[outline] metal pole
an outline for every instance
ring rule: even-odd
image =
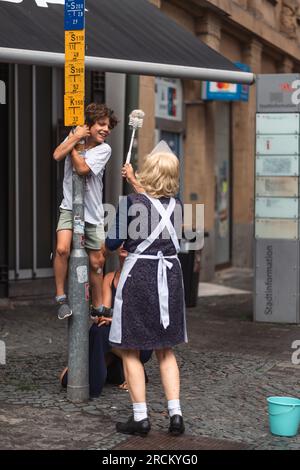
[[[20,272],[20,215],[19,186],[19,112],[19,94],[18,90],[19,82],[19,71],[18,64],[15,64],[14,69],[14,85],[15,107],[15,238],[15,278],[18,279]]]
[[[68,332],[69,336],[68,379],[67,396],[70,401],[77,402],[87,401],[89,398],[89,339],[88,331],[89,327],[89,309],[88,256],[84,247],[84,229],[85,225],[84,220],[84,178],[73,171],[73,236],[72,241],[73,245],[69,264],[68,291],[70,307],[73,313],[68,322]],[[83,158],[84,151],[79,152]]]
[[[37,135],[36,104],[36,67],[34,64],[32,67],[32,181],[32,199],[33,221],[33,236],[32,240],[33,244],[32,246],[33,254],[32,273],[33,277],[36,277],[37,271]]]
[[[0,80],[0,138],[2,145],[3,158],[0,179],[0,206],[1,216],[0,239],[0,298],[4,298],[8,297],[8,281],[9,277],[8,262],[9,241],[8,232],[8,213],[9,209],[8,204],[8,190],[9,186],[8,177],[8,167],[9,163],[8,146],[8,141],[7,137],[8,133],[8,95],[7,97],[9,86],[9,66],[0,66],[0,75],[2,80]]]
[[[85,178],[78,175],[73,169],[72,184],[72,209],[73,227],[72,250],[69,263],[68,290],[70,308],[73,313],[68,322],[69,332],[68,382],[67,393],[68,399],[73,402],[80,402],[87,401],[89,397],[89,308],[88,257],[84,247],[84,192]],[[65,7],[65,125],[84,125],[84,40],[85,36],[84,21],[85,4],[84,0],[65,0]],[[84,141],[75,146],[80,155],[84,159]]]

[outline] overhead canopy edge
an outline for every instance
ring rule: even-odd
[[[185,66],[178,65],[154,63],[108,58],[86,56],[85,60],[85,64],[88,69],[120,73],[143,75],[171,77],[177,78],[197,80],[214,81],[233,83],[238,83],[252,85],[255,81],[255,74],[248,72],[243,72],[227,70]],[[60,67],[64,66],[65,60],[65,55],[61,53],[20,49],[6,48],[0,47],[0,61],[21,64],[28,64],[46,66],[55,66]]]

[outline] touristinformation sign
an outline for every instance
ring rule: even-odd
[[[254,305],[256,321],[279,323],[299,323],[299,285],[300,273],[299,269],[300,249],[300,194],[299,190],[300,166],[300,129],[299,74],[274,74],[270,75],[258,75],[257,80],[256,148],[255,169],[255,216],[254,220],[255,250],[255,292]]]

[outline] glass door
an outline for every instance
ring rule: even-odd
[[[231,235],[231,203],[230,199],[231,189],[230,147],[230,104],[226,102],[217,102],[218,110],[216,116],[215,139],[216,147],[215,172],[216,180],[215,215],[215,242],[216,266],[220,265],[229,264],[231,259],[230,247]]]

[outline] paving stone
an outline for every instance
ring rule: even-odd
[[[189,343],[175,348],[181,375],[181,402],[188,436],[241,443],[255,449],[300,449],[300,436],[285,439],[270,435],[269,430],[266,398],[271,395],[299,395],[299,369],[288,366],[293,351],[290,344],[300,337],[299,325],[279,325],[252,323],[252,295],[237,295],[225,297],[200,297],[197,308],[189,309],[187,318],[189,337]],[[119,420],[126,420],[131,413],[129,394],[111,385],[106,385],[100,398],[83,404],[71,404],[67,399],[66,390],[60,387],[58,377],[67,362],[67,327],[65,322],[58,322],[52,304],[40,302],[24,305],[14,303],[14,309],[2,307],[0,314],[0,337],[5,334],[8,356],[6,366],[0,366],[0,415],[10,422],[20,418],[16,437],[8,426],[0,426],[0,442],[3,449],[25,449],[29,448],[46,449],[112,449],[129,438],[115,432],[115,423]],[[162,391],[157,363],[154,358],[146,366],[149,382],[147,386],[147,399],[153,432],[165,435],[168,425],[167,404]],[[238,288],[238,280],[230,277],[223,282]],[[243,287],[252,280],[250,276],[242,276]],[[52,338],[52,343],[40,338]],[[18,327],[22,322],[22,330]]]

